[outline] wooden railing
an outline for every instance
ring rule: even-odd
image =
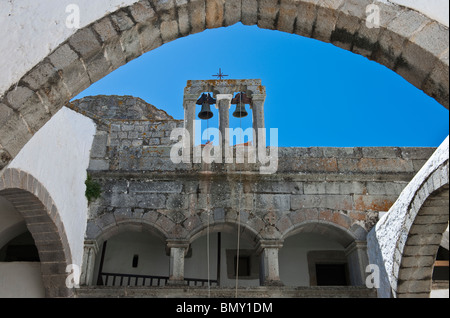
[[[154,287],[167,285],[169,277],[165,276],[157,276],[129,274],[109,273],[101,273],[99,278],[98,285],[105,286],[147,286],[149,287],[154,286]],[[185,278],[184,280],[186,281],[188,286],[208,286],[208,279],[199,279]],[[218,286],[218,280],[209,280],[210,286]]]
[[[169,278],[168,277],[160,276],[137,275],[131,274],[106,273],[101,273],[101,280],[99,280],[99,285],[110,286],[165,286]]]
[[[208,280],[206,279],[196,279],[186,278],[183,280],[187,281],[187,285],[190,286],[208,286]],[[211,286],[218,286],[218,281],[216,280],[209,280],[210,287]]]

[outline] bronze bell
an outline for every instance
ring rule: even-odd
[[[251,102],[251,98],[250,98],[244,93],[238,93],[232,101],[231,103],[237,105],[235,110],[233,114],[234,117],[238,118],[242,118],[247,116],[249,112],[246,111],[245,104],[250,104]]]
[[[216,104],[216,99],[212,98],[210,94],[203,93],[199,100],[198,100],[196,104],[198,105],[202,105],[202,109],[198,115],[199,118],[203,120],[207,120],[213,117],[213,114],[210,107],[211,104]]]

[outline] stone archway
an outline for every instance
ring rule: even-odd
[[[238,233],[241,238],[249,242],[250,242],[253,247],[256,248],[262,239],[261,235],[251,227],[251,225],[246,224],[243,222],[240,223],[236,220],[230,220],[216,222],[212,221],[209,225],[206,221],[200,224],[191,230],[188,237],[188,241],[191,243],[200,237],[205,235],[209,232],[222,232],[235,233],[237,237]]]
[[[172,40],[209,29],[232,25],[239,22],[248,25],[257,25],[262,28],[282,31],[308,37],[333,44],[355,53],[360,54],[388,67],[448,108],[449,85],[448,78],[448,28],[414,10],[396,5],[377,2],[380,12],[380,28],[368,28],[366,24],[366,7],[374,1],[340,0],[336,1],[322,0],[226,0],[154,1],[141,0],[127,7],[122,8],[77,31],[5,92],[0,102],[0,169],[6,166],[18,153],[25,144],[59,109],[80,92],[109,73],[133,59]]]
[[[263,245],[264,241],[259,233],[248,224],[229,218],[230,219],[219,221],[212,221],[208,224],[207,220],[190,231],[188,239],[189,247],[192,252],[192,257],[185,260],[185,275],[190,278],[194,278],[209,281],[214,286],[219,286],[223,288],[228,288],[235,287],[237,283],[241,287],[253,287],[258,286],[262,283],[261,277],[264,273],[265,269],[261,261],[264,254],[264,249]],[[239,272],[238,268],[246,271],[245,273]]]
[[[25,172],[14,169],[6,169],[0,177],[0,195],[10,202],[24,218],[27,228],[32,235],[39,254],[42,276],[46,297],[69,297],[73,295],[73,291],[66,287],[66,281],[68,274],[65,268],[72,263],[70,250],[63,224],[60,219],[58,210],[47,190],[42,186],[40,182],[31,175]]]
[[[90,220],[87,224],[87,230],[84,245],[84,253],[80,284],[84,286],[95,285],[95,267],[99,260],[99,252],[104,253],[105,246],[104,243],[109,239],[117,235],[131,232],[140,233],[146,233],[166,244],[167,238],[167,232],[160,226],[149,219],[145,219],[137,217],[122,215],[106,214],[96,220]]]
[[[379,297],[429,297],[431,289],[431,280],[434,260],[444,232],[448,226],[449,159],[449,138],[447,138],[403,191],[389,211],[377,224],[368,235],[369,258],[371,263],[379,266],[381,276],[379,292]]]
[[[402,256],[397,274],[398,276],[396,293],[398,298],[409,297],[429,297],[431,291],[433,267],[437,252],[442,240],[442,235],[448,227],[449,215],[448,205],[449,191],[449,185],[447,184],[442,187],[431,194],[425,201],[418,212],[410,229],[406,242],[404,243]],[[400,242],[398,248],[402,248]]]
[[[342,247],[344,251],[345,257],[349,272],[349,283],[354,286],[365,286],[365,270],[368,263],[366,237],[367,232],[358,226],[350,228],[342,225],[337,222],[333,222],[322,220],[315,218],[309,218],[298,222],[289,229],[284,232],[282,238],[285,240],[290,237],[300,234],[317,234],[325,237],[330,241],[336,243]]]

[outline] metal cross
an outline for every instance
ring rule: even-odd
[[[220,80],[224,79],[222,78],[225,77],[230,76],[228,75],[224,75],[221,70],[221,68],[219,68],[219,73],[215,75],[211,75],[214,77],[216,77]]]

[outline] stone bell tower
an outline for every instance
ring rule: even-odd
[[[245,105],[249,104],[252,111],[253,142],[255,147],[266,147],[264,115],[264,104],[266,96],[266,92],[265,87],[261,85],[261,79],[248,79],[238,80],[228,79],[226,80],[189,80],[185,88],[183,105],[184,107],[184,119],[185,129],[189,132],[190,136],[189,144],[194,146],[195,140],[195,127],[194,123],[197,118],[196,110],[196,105],[202,105],[202,110],[199,115],[198,118],[207,120],[212,117],[212,113],[209,107],[214,104],[219,111],[219,130],[221,134],[221,144],[223,151],[222,155],[224,156],[229,146],[229,137],[227,129],[230,128],[230,110],[232,104],[236,105],[236,110],[232,115],[239,118],[246,116]]]

